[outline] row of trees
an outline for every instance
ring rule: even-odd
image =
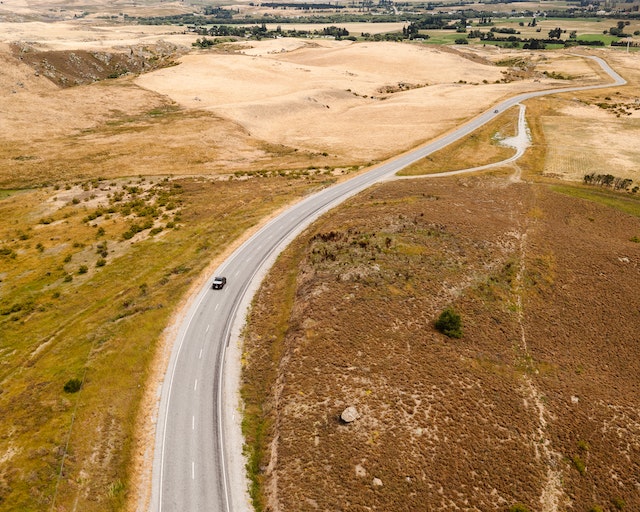
[[[609,174],[597,174],[596,172],[584,175],[583,180],[585,184],[593,185],[610,188],[614,190],[623,190],[630,191],[633,193],[637,193],[640,188],[639,186],[631,187],[633,180],[628,178],[622,178]]]
[[[550,31],[550,37],[545,39],[529,38],[523,38],[512,35],[506,37],[497,35],[500,31],[491,31],[485,32],[478,30],[472,30],[466,35],[470,39],[476,38],[482,41],[517,43],[524,43],[523,49],[545,49],[547,44],[563,44],[566,46],[573,46],[577,45],[584,46],[604,46],[605,42],[597,40],[583,40],[575,38],[575,34],[571,34],[568,40],[556,38],[557,34],[556,29]]]
[[[338,39],[355,39],[347,29],[334,26],[326,27],[319,31],[314,29],[314,31],[290,30],[285,31],[279,26],[274,30],[268,30],[265,23],[249,27],[245,27],[224,25],[215,25],[209,28],[203,27],[194,27],[193,32],[206,37],[196,39],[192,46],[199,48],[208,48],[219,43],[221,41],[209,39],[205,36],[246,38],[248,37],[256,39],[283,37],[307,37],[311,35],[320,36],[332,36]]]

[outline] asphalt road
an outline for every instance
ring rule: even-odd
[[[227,285],[221,290],[211,290],[212,275],[207,285],[198,295],[181,326],[174,346],[160,396],[153,467],[152,510],[164,512],[235,512],[247,509],[242,463],[235,462],[233,470],[229,471],[230,439],[229,431],[237,428],[234,410],[237,404],[229,402],[231,394],[223,392],[225,353],[233,334],[244,321],[245,309],[263,274],[286,245],[316,218],[341,202],[418,160],[469,134],[510,107],[527,99],[551,94],[622,85],[626,82],[601,59],[592,56],[613,79],[613,84],[558,89],[521,94],[505,101],[434,142],[404,154],[369,171],[310,196],[293,206],[271,221],[230,256],[215,273],[228,277]],[[233,447],[233,459],[241,461],[237,442]]]

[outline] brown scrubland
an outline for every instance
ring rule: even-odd
[[[246,349],[245,395],[251,412],[258,394],[268,443],[256,474],[262,481],[264,510],[319,509],[381,510],[504,509],[521,502],[533,510],[580,510],[622,499],[631,510],[639,505],[637,489],[639,431],[637,363],[638,279],[640,246],[632,240],[640,230],[637,201],[635,216],[570,196],[552,186],[511,181],[504,175],[392,182],[362,194],[317,223],[286,252],[267,279],[253,307]],[[462,317],[464,337],[450,340],[432,326],[440,311],[452,306]],[[340,420],[341,411],[355,405],[361,417],[348,425]],[[287,317],[274,320],[273,303],[292,304]],[[293,278],[287,276],[295,264],[299,270]]]

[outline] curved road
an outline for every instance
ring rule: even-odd
[[[404,154],[365,173],[305,198],[271,221],[233,253],[217,271],[217,275],[225,275],[229,281],[223,290],[210,290],[211,280],[198,295],[181,326],[173,348],[166,377],[162,386],[157,424],[153,467],[152,510],[160,512],[192,512],[205,511],[234,512],[250,509],[246,498],[244,474],[235,408],[233,389],[229,385],[223,395],[225,353],[231,339],[244,321],[244,312],[263,274],[288,243],[316,218],[341,202],[407,166],[469,134],[510,107],[527,99],[552,94],[622,85],[627,82],[598,57],[591,57],[614,79],[612,84],[557,89],[521,94],[505,101],[434,142]],[[234,429],[234,435],[226,434]]]

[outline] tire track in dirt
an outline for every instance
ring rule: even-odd
[[[536,371],[531,364],[532,358],[528,350],[526,329],[524,323],[525,316],[523,303],[524,281],[526,270],[527,246],[527,228],[515,234],[519,241],[519,267],[515,280],[514,290],[516,302],[517,320],[520,331],[520,343],[515,348],[517,358],[516,365],[524,369],[522,390],[525,409],[533,408],[538,417],[538,424],[532,440],[537,459],[542,461],[546,468],[546,482],[541,492],[540,498],[541,512],[557,512],[564,495],[560,465],[562,454],[554,450],[547,432],[548,419],[550,417],[540,393],[529,374]]]
[[[531,363],[532,357],[528,350],[523,301],[524,287],[524,280],[526,273],[527,243],[527,233],[533,227],[529,225],[523,228],[516,219],[518,213],[514,211],[514,223],[518,226],[513,234],[519,244],[519,266],[513,290],[516,302],[517,320],[520,331],[519,344],[514,347],[516,367],[523,368],[523,385],[521,389],[526,410],[532,408],[538,419],[537,427],[531,438],[536,455],[536,459],[546,465],[546,481],[539,498],[541,512],[558,512],[561,502],[565,502],[560,465],[562,454],[554,450],[547,432],[548,419],[552,419],[537,388],[529,374],[536,371]],[[516,161],[522,156],[531,143],[531,137],[525,118],[526,106],[520,103],[518,130],[515,136],[502,140],[501,144],[516,149],[516,153],[506,160],[472,168],[420,176],[393,177],[397,179],[433,178],[469,173],[509,165],[513,165],[514,171],[508,181],[513,184],[521,182],[521,170]]]

